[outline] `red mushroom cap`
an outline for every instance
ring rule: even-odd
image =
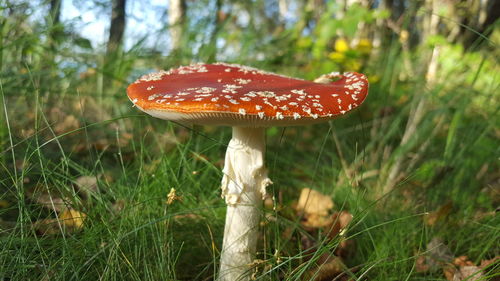
[[[195,64],[149,74],[142,77],[128,87],[127,92],[130,99],[138,108],[155,117],[186,123],[257,127],[298,125],[325,121],[346,113],[359,106],[368,95],[368,82],[365,75],[353,72],[348,72],[343,74],[333,73],[322,76],[322,78],[338,78],[337,82],[319,83],[284,76],[240,65],[221,63],[213,64]]]

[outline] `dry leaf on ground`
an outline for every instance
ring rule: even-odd
[[[455,274],[459,271],[454,266],[450,264],[447,264],[442,267],[443,274],[446,280],[451,281],[453,281]]]
[[[303,188],[300,195],[299,200],[295,209],[300,212],[304,212],[306,214],[314,214],[323,216],[327,216],[329,212],[334,206],[333,202],[330,196],[324,195],[318,191],[307,188]]]
[[[474,281],[479,280],[484,277],[482,272],[482,268],[477,266],[471,261],[470,261],[468,257],[464,255],[454,258],[453,264],[459,267],[455,271],[452,279],[447,280],[457,281],[466,280]]]
[[[308,280],[321,281],[332,280],[336,276],[343,273],[346,268],[347,268],[343,262],[342,259],[333,255],[323,255],[317,262],[316,266],[310,269],[306,272],[304,280]]]
[[[41,194],[35,198],[35,201],[42,206],[52,210],[58,211],[59,212],[67,208],[67,203],[65,203],[69,200],[67,198],[63,199],[58,197],[52,197],[51,195],[47,194]]]
[[[343,273],[346,268],[340,256],[342,252],[347,253],[346,248],[350,245],[349,241],[341,241],[335,251],[330,251],[318,253],[317,242],[314,237],[320,228],[327,237],[326,240],[332,239],[338,236],[349,224],[352,220],[352,215],[346,211],[337,212],[330,215],[331,211],[334,206],[331,196],[325,195],[319,192],[308,188],[303,188],[298,201],[294,208],[297,213],[303,217],[301,223],[307,231],[311,233],[311,236],[304,234],[301,235],[301,245],[307,260],[311,258],[315,255],[319,254],[314,266],[307,271],[305,279],[318,281],[325,280],[330,280],[336,276]]]
[[[417,272],[428,272],[430,268],[430,267],[426,262],[426,256],[424,255],[420,255],[422,256],[418,256],[415,262],[415,268]]]
[[[29,198],[41,206],[58,212],[65,210],[67,208],[68,202],[70,202],[68,198],[62,198],[58,195],[46,192],[46,188],[41,186],[37,186],[33,189],[29,190],[26,194],[28,198]]]
[[[67,133],[75,130],[79,128],[80,128],[80,122],[75,116],[71,115],[66,115],[63,120],[55,124],[53,128],[56,133],[60,135],[61,134]]]
[[[84,221],[86,218],[86,214],[83,213],[79,211],[72,209],[66,209],[59,214],[59,220],[66,226],[70,228],[77,229],[79,229],[83,227]]]
[[[96,192],[97,190],[97,178],[94,176],[79,176],[75,181],[75,183],[79,190],[80,191],[87,197],[91,194]]]
[[[424,221],[425,224],[429,226],[433,226],[438,222],[446,218],[451,212],[453,208],[453,205],[451,201],[441,206],[435,211],[431,212],[425,216],[423,217]]]
[[[444,265],[452,262],[454,256],[448,246],[443,243],[442,239],[435,237],[427,244],[425,254],[417,258],[416,263],[416,270],[419,272],[436,271]]]
[[[320,228],[328,225],[332,223],[332,219],[329,215],[330,210],[332,209],[334,205],[332,200],[330,196],[324,195],[317,191],[307,188],[303,188],[296,206],[295,205],[295,209],[299,214],[303,215],[303,220],[301,223],[303,226],[311,228]]]
[[[53,235],[57,234],[61,232],[61,229],[57,219],[44,219],[36,221],[33,223],[33,227],[37,234],[44,236],[49,235]]]
[[[321,228],[331,224],[332,222],[332,218],[328,216],[323,216],[315,214],[304,214],[304,220],[301,221],[301,223],[304,227],[309,228]]]
[[[469,265],[467,266],[461,266],[454,276],[453,281],[463,281],[461,280],[474,281],[483,280],[483,275],[480,268],[474,265]]]
[[[483,260],[481,261],[480,266],[481,269],[485,269],[489,267],[491,265],[497,262],[500,262],[500,256],[497,256],[491,259],[485,260]]]
[[[331,215],[330,218],[331,223],[325,226],[323,229],[327,236],[332,239],[338,235],[345,229],[346,229],[349,224],[352,220],[353,218],[352,214],[347,211],[340,211],[342,212],[337,212]]]
[[[176,216],[172,217],[178,221],[185,220],[199,220],[203,217],[197,214],[189,213],[188,214],[184,214],[174,215]]]
[[[439,268],[441,268],[444,276],[448,281],[460,281],[465,280],[472,281],[483,280],[484,276],[482,270],[484,269],[483,265],[487,266],[495,261],[493,260],[482,261],[481,266],[477,266],[464,255],[454,258],[449,248],[443,243],[441,239],[435,237],[427,244],[427,252],[423,255],[418,257],[416,261],[416,268],[417,272],[422,272],[435,271]]]
[[[59,213],[58,219],[54,218],[38,220],[32,224],[36,232],[40,235],[53,235],[61,233],[61,230],[70,231],[75,231],[81,229],[87,216],[83,213],[73,209],[66,209]]]
[[[182,199],[182,197],[178,195],[177,196],[176,189],[172,187],[168,195],[167,196],[166,204],[169,205],[170,205],[175,201],[181,201]]]
[[[471,261],[470,261],[468,257],[464,255],[463,255],[454,259],[453,264],[457,266],[470,266],[475,264]]]
[[[121,132],[117,141],[119,147],[124,147],[128,146],[130,142],[133,138],[133,136],[131,133],[125,132]]]
[[[347,228],[353,218],[352,214],[347,211],[342,211],[334,213],[330,216],[331,220],[331,223],[323,228],[323,232],[327,235],[327,237],[331,240],[335,238],[339,235],[343,235],[343,233]],[[353,253],[354,240],[348,240],[344,237],[340,237],[340,241],[336,249],[335,248],[335,253],[337,256],[346,257]]]

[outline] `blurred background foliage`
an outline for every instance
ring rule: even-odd
[[[326,242],[316,250],[328,252],[340,245],[340,239],[322,240],[326,236],[302,227],[290,213],[290,206],[302,187],[309,186],[334,198],[338,210],[345,209],[355,215],[351,235],[356,237],[356,250],[343,258],[352,279],[370,276],[369,280],[402,280],[406,278],[443,278],[442,272],[415,262],[437,236],[457,255],[468,255],[475,265],[498,256],[499,219],[494,210],[500,205],[500,150],[499,85],[500,0],[454,0],[348,0],[336,1],[314,0],[176,0],[147,2],[134,0],[0,0],[0,190],[0,237],[5,246],[0,253],[0,280],[106,279],[203,280],[213,276],[223,222],[223,205],[218,196],[220,168],[229,132],[208,127],[187,128],[148,118],[132,107],[126,96],[126,86],[145,73],[191,63],[223,61],[243,64],[309,80],[333,71],[357,71],[368,75],[371,93],[361,108],[349,117],[306,128],[268,129],[270,175],[275,183],[270,192],[276,197],[272,214],[288,223],[264,226],[266,250],[260,254],[259,276],[273,280],[297,280],[311,276],[303,238]],[[174,187],[183,195],[183,204],[164,207],[169,187]],[[195,221],[195,226],[170,219],[177,213]],[[215,235],[190,236],[185,233],[200,233],[199,228],[208,229]],[[498,264],[482,268],[486,275],[498,268]],[[195,263],[196,273],[184,266]],[[430,220],[420,218],[423,213],[432,215]],[[412,220],[397,221],[406,216]]]

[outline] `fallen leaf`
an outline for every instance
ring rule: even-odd
[[[317,252],[316,244],[317,244],[314,238],[311,236],[305,233],[300,233],[300,241],[301,247],[304,251],[305,259],[308,260],[309,260],[312,255],[316,250]]]
[[[25,129],[27,128],[21,128],[20,135],[23,138],[28,138],[34,135],[35,134],[35,130],[31,128]]]
[[[353,218],[353,215],[347,211],[341,211],[339,215],[339,220],[341,228],[341,229],[345,229],[351,222]]]
[[[181,201],[182,199],[182,197],[177,195],[176,190],[175,188],[171,188],[171,189],[168,195],[167,194],[167,199],[166,203],[167,205],[171,205],[174,201]]]
[[[177,220],[189,219],[192,220],[198,220],[202,218],[202,216],[196,214],[190,213],[189,214],[185,214],[175,215],[173,218]]]
[[[79,176],[75,181],[75,183],[79,190],[87,197],[91,194],[96,192],[97,190],[97,178],[94,176]]]
[[[105,137],[102,137],[98,139],[91,143],[94,149],[95,149],[99,151],[104,151],[108,149],[112,144],[112,140],[109,139]]]
[[[435,271],[447,264],[451,263],[453,259],[453,255],[451,251],[443,242],[440,238],[434,237],[426,246],[426,252],[421,257],[417,258],[416,263],[417,270],[420,272]],[[443,271],[445,271],[445,275],[447,269],[443,268]]]
[[[313,281],[331,280],[336,276],[337,276],[345,271],[346,267],[341,258],[337,257],[333,255],[328,255],[328,257],[322,257],[318,260],[317,265],[310,269],[306,272],[304,280],[315,280]]]
[[[355,253],[355,241],[353,240],[348,240],[345,238],[341,238],[341,240],[335,250],[335,254],[340,257],[345,258],[353,256]]]
[[[438,210],[431,212],[425,216],[423,217],[424,221],[425,224],[429,226],[434,226],[437,222],[442,220],[444,219],[451,213],[453,206],[452,202],[451,201],[447,203],[438,208]]]
[[[319,192],[308,188],[303,188],[300,195],[299,199],[297,203],[294,207],[297,213],[302,216],[301,224],[307,228],[319,228],[324,227],[332,223],[332,218],[328,215],[330,211],[334,205],[332,200],[330,196],[326,196]]]
[[[428,272],[430,268],[430,267],[426,262],[427,257],[424,255],[420,255],[422,256],[418,256],[417,260],[416,258],[415,267],[417,272]]]
[[[465,266],[462,266],[456,271],[454,276],[453,277],[452,281],[463,281],[461,280],[474,281],[483,280],[484,277],[482,273],[480,268],[474,265],[469,265]]]
[[[37,203],[42,206],[51,210],[54,210],[58,212],[65,210],[67,207],[68,198],[64,198],[57,197],[47,193],[36,193],[32,195],[32,199]]]
[[[121,132],[118,139],[118,146],[121,147],[125,147],[130,144],[130,140],[132,140],[133,136],[131,133],[125,132]]]
[[[318,250],[315,238],[318,232],[318,229],[322,229],[323,233],[328,237],[327,240],[338,236],[348,225],[352,219],[352,215],[346,211],[337,212],[330,215],[332,209],[334,204],[330,196],[325,195],[317,191],[307,188],[303,188],[297,203],[293,207],[298,214],[302,216],[301,225],[312,235],[307,235],[301,232],[301,245],[304,250],[305,260],[307,260],[314,256]],[[335,249],[335,254],[331,251],[319,253],[319,258],[315,261],[315,265],[306,272],[305,276],[305,280],[313,280],[318,281],[325,280],[330,280],[336,276],[344,272],[345,266],[339,255],[348,253],[340,248],[346,248],[353,243],[344,240],[339,242],[339,246]]]
[[[332,224],[332,218],[328,216],[326,216],[315,214],[304,214],[303,219],[301,222],[302,225],[307,228],[320,228],[325,227]]]
[[[440,262],[449,262],[453,259],[453,255],[450,249],[449,248],[440,238],[434,237],[427,245],[428,255],[433,259]]]
[[[457,274],[458,273],[459,275],[459,272],[456,267],[450,264],[447,264],[442,267],[442,269],[443,273],[446,279],[446,280],[450,281],[454,281]]]
[[[322,216],[327,216],[329,212],[334,206],[333,202],[330,196],[323,195],[323,194],[315,190],[308,188],[303,188],[300,195],[299,200],[295,209],[299,212],[303,212],[306,214],[314,214]]]
[[[326,225],[325,224],[324,231],[330,239],[332,239],[338,235],[345,229],[346,229],[350,222],[352,221],[353,217],[349,212],[345,211],[340,211],[342,212],[337,212],[331,215],[330,218],[330,224]]]
[[[43,220],[38,220],[33,223],[33,227],[36,233],[43,236],[59,234],[61,231],[58,221],[55,219],[41,219]]]
[[[495,262],[500,261],[500,256],[497,256],[491,259],[485,260],[483,260],[481,261],[480,266],[481,269],[484,269],[488,267],[492,264],[497,263]]]
[[[79,128],[80,127],[80,123],[78,119],[74,116],[72,115],[68,115],[64,117],[63,121],[58,123],[54,126],[54,130],[57,134],[61,134],[69,132]]]
[[[70,228],[79,229],[83,227],[84,221],[86,219],[86,215],[83,213],[73,209],[66,209],[59,214],[59,220],[66,226]]]
[[[454,259],[453,264],[460,267],[467,266],[471,266],[475,264],[473,262],[469,260],[467,256],[463,255],[464,256],[460,256]]]
[[[416,260],[416,272],[423,272],[434,271],[438,268],[441,267],[443,273],[447,281],[457,281],[468,280],[472,281],[483,280],[484,276],[482,272],[482,267],[477,266],[464,255],[454,258],[449,248],[443,243],[441,239],[434,237],[427,245],[427,251],[425,255],[419,256]],[[488,264],[485,261],[484,265]]]

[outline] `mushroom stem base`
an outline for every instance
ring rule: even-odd
[[[265,128],[253,128],[233,127],[233,136],[230,142],[226,153],[225,164],[223,171],[224,175],[222,181],[222,196],[226,199],[227,207],[226,218],[218,281],[250,280],[250,271],[255,255],[258,237],[258,230],[261,214],[262,201],[267,185],[271,184],[264,162],[265,146]]]

